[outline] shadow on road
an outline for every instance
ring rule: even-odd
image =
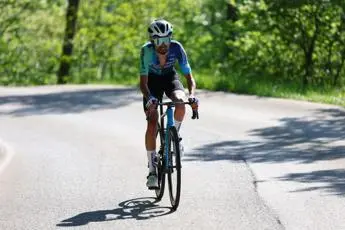
[[[162,207],[158,205],[156,200],[152,197],[146,197],[144,198],[138,198],[125,201],[119,203],[119,208],[107,210],[103,210],[93,211],[81,213],[73,217],[64,220],[57,224],[58,227],[66,227],[79,226],[86,225],[91,222],[100,222],[131,219],[141,220],[145,220],[170,214],[174,211],[169,207]]]
[[[345,197],[345,169],[335,169],[333,170],[325,170],[315,171],[304,173],[295,173],[289,174],[283,177],[279,178],[284,181],[295,181],[303,183],[311,184],[311,187],[303,189],[296,190],[293,192],[303,192],[317,190],[322,190],[330,194],[339,195]]]
[[[90,90],[84,89],[71,92],[63,92],[44,94],[5,96],[0,96],[0,115],[24,116],[33,115],[58,114],[71,113],[80,113],[86,111],[104,109],[113,109],[125,106],[135,101],[141,100],[141,97],[136,88],[116,88],[114,89],[104,89]],[[10,107],[4,109],[7,104]]]
[[[190,154],[186,154],[185,161],[219,161],[224,160],[237,161],[241,161],[245,160],[249,163],[274,163],[293,162],[303,164],[309,164],[314,162],[341,159],[345,159],[345,111],[338,109],[321,109],[315,111],[313,115],[307,117],[285,118],[280,119],[280,125],[252,130],[248,134],[256,140],[231,140],[207,144],[196,149]],[[303,174],[292,174],[280,179],[285,180],[297,181],[305,183],[310,183],[323,182],[328,184],[324,186],[315,187],[312,189],[323,189],[336,191],[336,194],[345,194],[345,172],[337,170],[328,170],[324,171],[315,171]]]

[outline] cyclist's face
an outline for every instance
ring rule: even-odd
[[[167,53],[168,51],[168,45],[164,44],[163,44],[159,46],[155,46],[156,50],[159,54],[163,54],[163,55]]]
[[[165,54],[169,51],[168,50],[170,44],[171,38],[169,37],[156,37],[158,38],[153,38],[153,42],[155,46],[156,51],[160,54]]]

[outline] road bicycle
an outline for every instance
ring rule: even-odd
[[[155,191],[157,200],[161,200],[163,196],[165,187],[165,180],[167,174],[171,206],[172,205],[172,210],[176,210],[179,204],[180,199],[181,187],[181,161],[180,142],[182,139],[178,133],[176,128],[174,124],[174,108],[176,104],[191,104],[191,102],[171,102],[173,101],[166,102],[158,101],[159,111],[159,117],[157,125],[157,138],[159,137],[160,143],[160,147],[158,152],[157,161],[157,169],[158,183],[159,187]],[[192,119],[199,119],[199,115],[197,110],[193,110]],[[163,106],[167,107],[164,113]],[[165,117],[167,117],[165,124]]]

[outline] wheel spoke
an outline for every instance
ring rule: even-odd
[[[170,199],[172,206],[173,209],[176,210],[179,204],[180,197],[181,181],[181,166],[180,157],[179,144],[177,132],[175,127],[172,127],[169,131],[169,159],[171,164],[169,168],[170,168],[168,175],[168,183],[169,187]]]
[[[156,138],[158,143],[157,144],[158,147],[159,143],[161,147],[159,152],[158,153],[158,163],[157,168],[158,182],[159,188],[155,190],[157,200],[161,200],[162,196],[163,197],[165,185],[165,175],[164,162],[163,147],[162,149],[164,139],[163,138],[160,131],[160,127],[158,123],[157,135]],[[159,142],[158,139],[158,134],[159,136]]]

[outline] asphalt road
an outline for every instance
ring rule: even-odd
[[[191,113],[188,109],[181,131],[186,152],[182,164],[182,192],[180,206],[176,212],[171,211],[167,192],[161,202],[156,202],[152,191],[147,190],[145,186],[147,170],[146,153],[144,146],[144,134],[146,122],[142,109],[141,95],[138,89],[106,86],[48,86],[46,87],[10,88],[0,87],[0,229],[35,229],[39,230],[54,229],[231,229],[241,230],[282,229],[310,230],[345,229],[345,110],[338,107],[295,101],[199,91],[200,105],[200,120],[190,120]]]

